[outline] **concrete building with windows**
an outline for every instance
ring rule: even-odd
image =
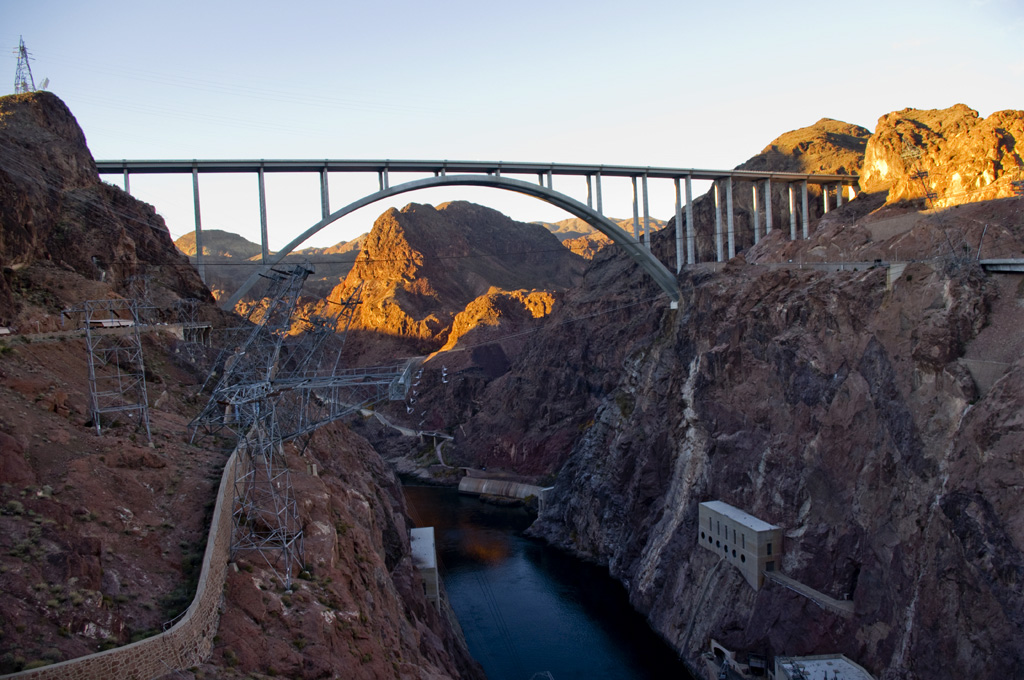
[[[764,584],[763,572],[770,572],[778,569],[782,552],[782,529],[721,501],[709,501],[699,504],[699,517],[698,541],[701,546],[716,553],[739,570],[751,587],[757,590]]]

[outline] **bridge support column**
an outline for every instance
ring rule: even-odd
[[[638,189],[637,184],[637,179],[635,176],[630,179],[632,179],[633,201],[633,234],[635,239],[640,241],[639,226]]]
[[[378,176],[379,186],[381,191],[387,190],[389,187],[389,178],[388,171],[389,170],[385,169],[378,172]]]
[[[733,185],[732,178],[730,175],[726,181],[726,205],[728,238],[728,253],[730,259],[734,257],[736,253],[733,202]]]
[[[130,194],[129,172],[126,166],[123,171],[123,183],[125,192]]]
[[[587,195],[587,207],[593,209],[593,194],[592,179],[591,175],[586,175]]]
[[[264,168],[261,162],[258,172],[258,184],[261,232],[261,248],[262,264],[267,264],[269,256],[268,243],[268,231],[266,201]]]
[[[322,213],[322,218],[326,218],[330,213],[328,179],[328,173],[326,165],[320,172],[321,201]]]
[[[809,239],[809,214],[808,191],[808,184],[806,180],[804,180],[801,185],[802,199],[802,219],[803,239]]]
[[[692,177],[688,175],[685,179],[686,217],[687,250],[688,264],[696,264],[696,255],[695,238],[693,222],[692,197]]]
[[[837,209],[842,206],[843,196],[842,197],[844,187],[840,182],[836,186],[836,205]]]
[[[681,183],[679,177],[674,178],[675,198],[675,242],[676,268],[677,275],[681,271],[683,264],[683,240]]]
[[[771,180],[769,178],[765,180],[764,191],[765,197],[764,201],[765,207],[765,219],[766,235],[771,233],[773,228],[772,213]]]
[[[722,227],[721,201],[721,186],[718,180],[714,180],[715,214],[715,235],[716,257],[716,262],[725,262]]]
[[[596,176],[596,209],[599,214],[603,215],[603,203],[602,190],[601,175],[599,172]]]
[[[201,217],[198,172],[198,167],[194,164],[192,168],[194,204],[196,255],[196,267],[202,281],[206,283],[202,236]]]
[[[645,174],[642,178],[643,210],[643,218],[644,240],[648,250],[651,250],[651,235],[649,219],[648,177]]]
[[[788,200],[790,223],[790,240],[796,240],[797,236],[796,218],[795,191],[793,183],[788,183]]]
[[[823,210],[824,214],[827,214],[829,211],[829,186],[830,185],[826,184],[821,185],[822,190]]]
[[[754,244],[758,243],[760,239],[760,216],[758,190],[758,185],[756,181],[752,185],[752,197],[753,219]]]

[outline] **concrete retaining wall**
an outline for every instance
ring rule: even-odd
[[[545,488],[511,481],[480,478],[467,476],[462,478],[459,485],[459,492],[470,494],[483,494],[511,498],[524,499],[530,495],[543,499]]]
[[[183,616],[172,628],[158,635],[118,648],[40,668],[0,677],[39,680],[146,680],[201,663],[211,654],[214,636],[217,630],[231,544],[234,482],[240,466],[247,460],[236,450],[227,461],[221,480],[195,597]]]

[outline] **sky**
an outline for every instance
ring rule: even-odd
[[[873,129],[879,116],[906,107],[939,109],[963,102],[986,116],[997,110],[1024,108],[1024,0],[890,0],[886,2],[731,2],[562,0],[309,1],[0,0],[0,45],[9,79],[0,94],[13,93],[19,36],[26,42],[37,87],[44,80],[75,114],[96,159],[436,159],[611,164],[690,168],[732,168],[754,155],[780,134],[829,117]],[[489,205],[523,221],[566,219],[569,215],[540,201],[493,189],[447,188],[403,195],[352,214],[318,235],[309,245],[331,245],[364,233],[387,207],[463,199]],[[200,176],[202,227],[228,230],[259,241],[258,195],[255,176]],[[267,175],[269,245],[279,247],[320,219],[317,175]],[[175,237],[194,229],[191,177],[131,176],[131,192],[156,207]],[[330,175],[330,205],[336,209],[376,189],[376,176]],[[632,213],[629,182],[604,181],[605,214],[626,218]],[[651,180],[651,214],[664,219],[674,214],[673,185]],[[585,202],[584,183],[556,179],[555,187]]]

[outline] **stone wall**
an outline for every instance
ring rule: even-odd
[[[234,480],[247,459],[236,450],[226,462],[219,489],[195,597],[183,616],[172,628],[160,634],[126,646],[36,669],[8,675],[1,677],[38,680],[146,680],[201,663],[210,655],[220,616],[220,607],[231,545]]]

